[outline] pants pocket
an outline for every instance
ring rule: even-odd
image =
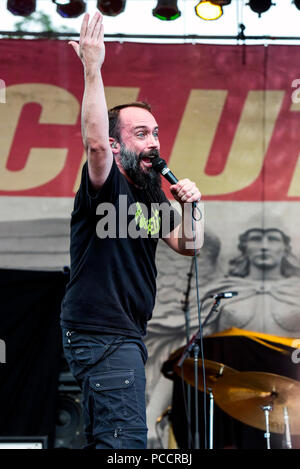
[[[87,369],[102,359],[102,358],[106,352],[106,345],[101,343],[97,343],[95,344],[91,343],[90,337],[73,331],[67,331],[64,335],[68,338],[64,340],[64,347],[65,353],[72,357],[72,359],[76,365],[80,369]]]
[[[89,385],[92,396],[92,403],[90,400],[90,405],[93,405],[95,413],[94,421],[95,427],[94,435],[107,429],[124,428],[132,426],[147,426],[140,409],[136,390],[134,370],[119,370],[115,371],[104,372],[89,377]]]
[[[80,346],[72,347],[71,352],[74,359],[78,365],[92,365],[93,363],[93,356],[92,349],[87,345],[84,345]]]

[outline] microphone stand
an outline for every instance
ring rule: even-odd
[[[209,313],[202,324],[202,328],[204,327],[209,319],[217,309],[220,303],[221,299],[222,298],[216,297],[212,307]]]
[[[185,299],[182,301],[183,305],[183,309],[185,317],[186,339],[186,344],[188,344],[190,339],[190,318],[189,301],[189,297],[191,286],[191,281],[193,274],[193,272],[195,259],[193,256],[189,272],[187,275],[188,278],[187,289],[185,292]],[[187,383],[187,401],[188,435],[188,448],[192,450],[192,444],[191,421],[191,385]]]
[[[220,303],[221,298],[215,298],[214,303],[209,313],[205,319],[201,326],[191,339],[185,348],[177,364],[178,367],[182,367],[183,364],[186,358],[191,355],[193,350],[194,360],[195,387],[195,449],[199,449],[199,426],[198,403],[198,364],[199,346],[199,342],[201,339],[201,331],[209,319],[216,310]],[[210,449],[212,449],[212,429],[210,429]],[[210,418],[210,424],[212,427],[212,421]],[[202,304],[207,298],[203,300]],[[212,402],[211,404],[210,410],[212,407]]]
[[[209,426],[209,449],[213,449],[213,445],[214,421],[214,398],[213,393],[211,388],[209,388],[210,405],[209,412],[210,421]],[[212,307],[209,313],[203,322],[202,327],[203,329],[206,324],[208,320],[213,314],[217,309],[220,303],[221,299],[218,297],[216,297]]]
[[[196,231],[194,223],[194,211],[197,207],[196,202],[192,202],[192,228],[194,244],[195,250],[194,255],[196,279],[197,302],[198,308],[198,313],[199,329],[198,334],[199,336],[200,348],[198,342],[194,342],[193,340],[188,342],[187,347],[188,349],[191,342],[193,343],[194,355],[194,362],[195,384],[195,434],[194,445],[195,449],[200,449],[199,436],[199,424],[198,401],[198,357],[201,346],[201,352],[203,355],[202,335],[201,318],[200,311],[201,311],[199,295],[198,276],[198,272],[195,241],[196,237]],[[205,448],[206,446],[206,434],[205,436]],[[205,412],[204,417],[206,422],[206,414]],[[205,383],[205,374],[203,380]],[[202,215],[200,211],[201,217],[202,219]],[[181,364],[182,367],[183,360]],[[207,426],[205,422],[205,427]]]

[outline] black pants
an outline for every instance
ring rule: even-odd
[[[97,334],[81,333],[63,328],[63,344],[65,356],[68,362],[70,369],[81,388],[83,393],[83,407],[87,444],[86,448],[107,449],[143,449],[147,447],[147,434],[145,400],[145,363],[147,359],[147,349],[141,340],[127,337]]]

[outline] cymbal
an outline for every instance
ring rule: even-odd
[[[238,373],[226,376],[217,382],[213,388],[213,393],[215,401],[221,409],[234,418],[248,425],[262,430],[266,430],[265,414],[261,407],[271,405],[272,409],[269,414],[269,419],[270,431],[273,433],[284,433],[284,408],[287,408],[289,418],[290,434],[300,434],[300,382],[292,379],[271,373],[255,372],[238,372]]]
[[[237,371],[221,363],[205,359],[204,362],[205,374],[206,390],[207,394],[211,388],[221,379],[225,376],[230,376],[235,373],[239,373]],[[174,366],[174,371],[188,383],[195,387],[194,358],[187,358],[183,363],[181,369],[176,363]],[[198,361],[198,389],[204,392],[203,367],[203,362],[200,358]]]

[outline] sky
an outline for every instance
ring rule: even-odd
[[[249,0],[232,0],[230,5],[223,7],[224,15],[216,21],[205,21],[196,16],[194,9],[199,0],[178,0],[178,6],[181,12],[181,17],[173,21],[166,22],[153,17],[152,10],[157,4],[157,0],[126,0],[125,11],[116,17],[104,17],[105,34],[141,34],[170,35],[186,35],[217,36],[236,36],[239,30],[239,24],[243,23],[246,27],[245,34],[249,36],[291,36],[300,37],[300,12],[291,0],[276,0],[276,5],[272,6],[267,12],[258,17],[257,13],[253,12],[247,4]],[[57,29],[64,25],[79,33],[83,16],[73,19],[62,18],[56,11],[56,7],[51,0],[37,0],[37,11],[42,11],[50,15]],[[1,9],[0,20],[0,30],[14,31],[14,24],[22,19],[22,17],[12,15],[6,8],[7,0],[0,0]],[[300,40],[295,41],[277,40],[248,41],[249,44],[258,43],[267,43],[300,44]],[[91,15],[96,11],[97,0],[86,0],[87,10]],[[192,42],[236,43],[236,40],[202,40]],[[178,40],[173,41],[162,39],[158,42],[182,42]],[[31,27],[31,31],[39,29]],[[157,42],[152,39],[150,42]]]

